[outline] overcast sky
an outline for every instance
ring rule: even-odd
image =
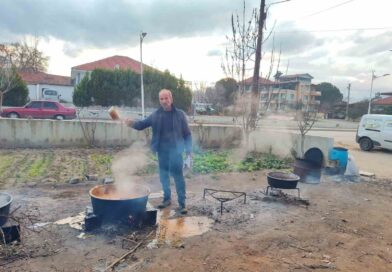
[[[143,62],[162,70],[167,69],[178,76],[182,75],[185,80],[211,83],[225,76],[221,68],[222,55],[225,49],[226,37],[231,32],[230,19],[231,14],[241,11],[243,0],[83,0],[1,0],[0,17],[0,42],[15,42],[34,36],[40,37],[40,48],[50,59],[48,73],[70,76],[71,67],[115,55],[124,55],[139,60],[139,35],[141,30],[148,33],[143,42]],[[352,83],[352,96],[357,100],[369,97],[371,70],[375,70],[377,76],[392,72],[392,21],[390,13],[392,6],[392,0],[292,0],[288,2],[271,6],[268,13],[267,30],[275,23],[275,45],[282,48],[280,70],[285,73],[310,73],[314,78],[314,84],[326,81],[338,86],[346,97],[346,84]],[[375,79],[374,84],[374,92],[392,91],[392,76]],[[267,73],[272,45],[272,38],[264,45],[265,53],[262,68],[263,75]],[[248,16],[252,8],[259,8],[260,0],[246,0]],[[267,4],[279,1],[267,0]]]

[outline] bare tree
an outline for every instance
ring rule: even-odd
[[[245,91],[245,85],[244,83],[247,71],[252,68],[246,66],[253,57],[255,53],[256,44],[256,40],[258,32],[258,20],[257,9],[253,9],[249,21],[246,20],[246,5],[244,0],[243,5],[242,16],[232,14],[231,19],[232,35],[226,37],[229,45],[226,47],[224,59],[222,61],[222,68],[227,77],[235,78],[240,84],[240,91],[243,95]]]
[[[21,43],[8,43],[0,44],[0,66],[11,62],[11,65],[15,66],[18,71],[33,72],[42,72],[46,71],[48,64],[49,58],[42,53],[38,48],[39,42],[39,38],[35,38],[29,42],[25,41]]]
[[[192,97],[193,98],[193,102],[206,103],[208,102],[206,97],[207,83],[205,82],[196,82],[198,83],[194,83],[194,89]]]
[[[318,111],[318,107],[315,107],[311,105],[311,104],[310,94],[306,104],[303,104],[301,100],[300,99],[297,103],[297,107],[296,116],[297,124],[300,134],[300,149],[301,153],[300,158],[304,158],[304,145],[306,134],[312,129],[314,125],[317,120]]]

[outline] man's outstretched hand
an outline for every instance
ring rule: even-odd
[[[128,119],[124,119],[123,122],[124,124],[130,127],[132,127],[132,125],[133,125],[135,121],[131,119],[127,118]]]

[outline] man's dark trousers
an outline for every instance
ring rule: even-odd
[[[182,154],[177,151],[176,148],[159,148],[158,154],[160,179],[162,186],[164,194],[164,201],[171,200],[171,196],[170,181],[169,176],[171,175],[174,180],[178,197],[178,202],[180,207],[185,207],[186,192],[186,188],[185,181],[183,175],[183,161]]]

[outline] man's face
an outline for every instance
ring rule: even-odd
[[[171,94],[168,92],[161,92],[159,95],[160,105],[167,111],[171,110],[171,106],[173,102],[173,100]]]

